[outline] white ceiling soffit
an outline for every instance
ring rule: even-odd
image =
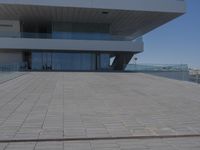
[[[163,12],[141,11],[135,11],[115,10],[99,9],[83,8],[61,7],[34,6],[32,5],[16,5],[0,4],[0,19],[5,20],[12,20],[31,21],[46,22],[50,21],[61,22],[70,22],[93,23],[103,23],[110,24],[110,29],[112,34],[124,36],[129,36],[133,39],[146,33],[158,27],[183,14],[184,13],[173,13]],[[102,13],[104,12],[109,12],[106,14]]]
[[[83,8],[88,8],[105,9],[122,10],[149,11],[167,12],[171,12],[184,13],[186,9],[186,5],[185,0],[0,0],[0,4],[12,4],[29,5],[48,6],[68,7]]]

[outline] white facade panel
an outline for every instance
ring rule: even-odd
[[[22,49],[41,50],[69,50],[88,51],[115,51],[134,52],[142,52],[143,50],[143,41],[141,40],[136,40],[135,42],[131,41],[110,41],[82,40],[69,40],[49,39],[37,39],[19,38],[0,38],[0,49]]]
[[[23,57],[22,52],[0,52],[0,64],[6,64],[21,63],[23,61]]]
[[[10,32],[14,32],[15,33],[20,32],[20,22],[17,20],[0,20],[0,32],[5,32],[6,34],[6,31],[9,35]]]

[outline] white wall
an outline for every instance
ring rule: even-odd
[[[0,32],[4,32],[2,31],[7,32],[20,32],[20,25],[19,21],[15,20],[0,20]]]
[[[2,35],[8,37],[18,36],[20,31],[20,25],[19,21],[11,20],[0,20],[0,36]],[[1,52],[0,50],[0,64],[7,64],[18,63],[22,62],[23,58],[22,53],[20,52]],[[12,44],[8,41],[10,45]],[[0,45],[3,44],[2,42]]]
[[[9,37],[14,37],[12,36],[17,37],[21,36],[20,35],[19,33],[20,31],[20,22],[16,20],[0,20],[0,36]]]
[[[0,52],[0,64],[6,64],[21,63],[23,61],[23,57],[22,52]]]

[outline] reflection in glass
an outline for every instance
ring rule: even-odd
[[[95,53],[60,53],[52,52],[54,53],[37,52],[33,52],[32,55],[32,69],[35,70],[60,70],[64,71],[71,70],[73,71],[78,70],[89,71],[95,70]]]
[[[43,64],[42,59],[43,61],[43,57],[42,53],[32,53],[32,64],[31,62],[32,66],[32,69],[35,70],[43,70]]]
[[[78,33],[73,32],[75,33],[65,32],[53,32],[52,34],[52,38],[55,39],[68,39],[83,40],[110,40],[111,38],[112,37],[108,34],[104,33],[83,33],[79,32],[81,33],[76,32]]]
[[[106,70],[110,68],[110,55],[108,54],[100,54],[100,69],[102,70]]]
[[[65,23],[55,22],[54,24],[53,22],[52,34],[52,38],[59,39],[74,39],[79,40],[83,39],[84,40],[110,40],[111,38],[111,36],[109,32],[110,28],[108,24],[88,23]]]

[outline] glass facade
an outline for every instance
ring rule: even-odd
[[[109,25],[107,24],[82,23],[53,23],[52,28],[52,38],[59,39],[75,39],[92,40],[107,40],[111,39],[111,35],[109,33]]]
[[[111,69],[110,64],[110,58],[111,54],[107,53],[99,52],[73,52],[69,51],[65,52],[59,51],[43,52],[45,51],[35,52],[33,51],[25,58],[28,63],[29,68],[33,70],[44,70],[67,71],[90,71],[103,70],[107,70]],[[23,37],[32,38],[42,38],[65,39],[88,40],[109,40],[112,38],[110,34],[110,24],[88,23],[81,23],[59,22],[34,23],[28,22],[22,22],[22,27]]]
[[[110,40],[111,38],[112,37],[108,34],[104,33],[89,33],[73,32],[74,33],[68,32],[60,32],[56,31],[52,33],[52,38],[55,39],[67,39],[82,40]]]
[[[97,69],[100,70],[108,70],[110,67],[110,55],[106,53],[101,53],[103,54],[99,54],[97,58]]]
[[[98,53],[86,52],[33,52],[32,54],[31,65],[32,65],[31,69],[34,70],[44,70],[63,71],[88,71],[105,70],[109,70],[110,68],[110,54],[106,53],[96,54]]]
[[[90,53],[53,53],[52,56],[52,70],[95,70],[95,55]]]
[[[99,23],[81,23],[61,22],[41,22],[37,23],[33,22],[21,22],[21,36],[25,38],[39,38],[62,39],[66,39],[85,40],[110,40],[112,39],[112,35],[110,33],[110,26],[109,24]]]

